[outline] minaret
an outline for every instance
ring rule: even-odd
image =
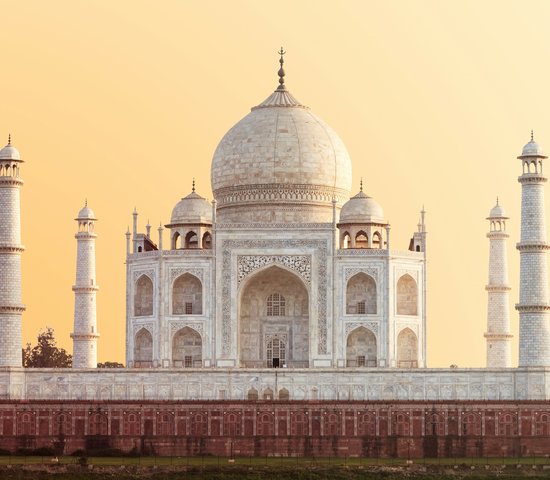
[[[486,288],[488,296],[487,331],[484,335],[487,343],[486,357],[487,361],[487,368],[511,368],[511,342],[509,310],[509,293],[507,256],[506,252],[508,235],[506,231],[506,222],[508,218],[504,209],[499,203],[497,197],[497,205],[491,209],[488,219],[490,228],[487,234],[490,243],[489,266],[489,276]]]
[[[522,162],[523,174],[517,179],[522,186],[521,225],[521,236],[517,248],[520,253],[520,298],[516,308],[519,313],[519,367],[544,366],[550,366],[550,338],[548,285],[547,252],[549,247],[546,241],[546,232],[544,198],[544,183],[548,180],[543,174],[543,160],[547,158],[540,147],[534,140],[531,133],[531,140],[523,147],[522,154],[518,157]]]
[[[78,231],[75,236],[77,240],[77,257],[76,280],[73,290],[75,294],[74,327],[74,331],[71,335],[73,342],[73,368],[97,368],[97,340],[99,336],[97,332],[96,309],[96,293],[98,289],[96,282],[95,253],[95,240],[97,236],[94,232],[94,223],[96,219],[93,211],[88,207],[86,202],[85,206],[80,211],[76,220],[78,224]]]
[[[0,367],[22,367],[22,314],[25,310],[21,297],[21,253],[25,250],[21,244],[20,221],[20,188],[23,184],[20,175],[20,167],[23,162],[17,149],[11,145],[11,137],[9,137],[7,145],[0,150]]]

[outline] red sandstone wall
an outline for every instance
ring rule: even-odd
[[[90,453],[111,449],[147,454],[184,456],[191,455],[254,456],[279,455],[388,457],[541,456],[550,454],[550,402],[405,402],[401,403],[373,402],[282,401],[148,402],[31,401],[25,402],[1,401],[0,406],[0,448],[14,453],[44,447],[55,448],[58,453],[70,454],[76,450],[84,450]]]

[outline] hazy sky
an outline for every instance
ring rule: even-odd
[[[487,215],[498,194],[509,215],[510,307],[517,301],[519,256],[514,247],[519,237],[520,163],[516,158],[533,127],[537,141],[550,150],[550,1],[275,1],[87,1],[1,0],[0,136],[11,135],[24,160],[22,198],[24,299],[23,333],[25,341],[34,341],[39,328],[54,326],[60,344],[72,351],[69,334],[72,330],[76,216],[86,197],[99,218],[97,234],[99,360],[124,360],[125,328],[125,233],[134,206],[138,206],[141,230],[149,218],[155,229],[161,221],[167,224],[175,202],[190,191],[192,177],[196,177],[198,192],[210,199],[210,163],[215,147],[225,132],[277,86],[278,48],[286,48],[286,84],[291,92],[335,129],[346,144],[353,162],[354,190],[358,190],[361,175],[366,191],[381,204],[392,227],[392,248],[406,249],[424,203],[429,234],[428,366],[484,366],[488,262]],[[513,351],[516,363],[518,316],[512,307]]]

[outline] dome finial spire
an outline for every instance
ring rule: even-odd
[[[193,178],[192,183],[192,193],[195,193],[195,178]]]
[[[360,180],[360,191],[363,192],[363,177],[361,177]]]
[[[531,141],[534,141],[534,132],[532,128],[531,131]]]
[[[284,54],[286,53],[283,48],[282,46],[280,50],[278,53],[280,56],[279,64],[280,62],[280,68],[278,72],[279,80],[279,85],[277,89],[280,90],[285,90],[284,80],[285,72],[283,67],[284,61]]]
[[[11,133],[9,133],[8,136],[8,144],[6,145],[10,146],[11,144]]]
[[[89,206],[88,205],[87,198],[85,198],[85,207]]]
[[[496,205],[499,206],[499,198],[497,195],[496,200]]]

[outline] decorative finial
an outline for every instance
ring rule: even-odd
[[[192,193],[195,193],[195,178],[193,178],[192,183]]]
[[[6,145],[10,146],[11,144],[11,133],[9,133],[8,136],[8,144]]]
[[[280,50],[278,53],[280,56],[279,64],[280,62],[280,68],[278,72],[279,79],[279,83],[278,90],[285,90],[284,80],[285,72],[283,67],[284,61],[284,57],[283,57],[286,52],[282,49],[284,48],[282,46]]]
[[[534,141],[534,132],[532,128],[531,131],[531,141]]]
[[[86,197],[85,199],[85,208],[86,208],[88,204],[87,199]]]
[[[360,191],[363,192],[363,179],[361,176],[360,181]]]
[[[499,198],[497,195],[496,200],[496,205],[499,206]]]

